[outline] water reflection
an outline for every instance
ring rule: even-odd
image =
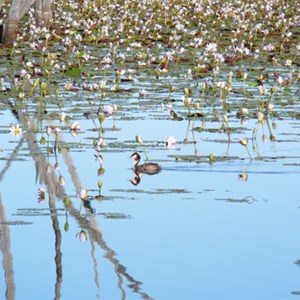
[[[9,167],[12,159],[25,140],[28,145],[29,152],[35,164],[36,174],[36,180],[45,186],[49,197],[48,202],[55,240],[54,248],[55,250],[55,255],[54,259],[55,263],[56,277],[54,292],[54,299],[60,299],[63,280],[62,241],[62,235],[60,227],[56,205],[56,199],[64,200],[66,215],[72,217],[86,234],[86,240],[89,240],[91,244],[91,253],[95,278],[95,284],[98,291],[96,296],[99,297],[99,289],[100,287],[96,256],[97,244],[105,253],[104,257],[114,266],[114,271],[117,277],[117,287],[121,291],[122,299],[126,299],[126,292],[123,281],[124,277],[130,284],[128,286],[133,292],[137,293],[144,299],[152,299],[149,295],[141,290],[141,282],[135,279],[127,272],[126,267],[119,260],[115,258],[116,252],[107,245],[98,224],[90,201],[83,201],[84,215],[80,213],[80,210],[76,209],[66,192],[64,185],[61,184],[60,176],[55,173],[48,160],[42,152],[38,145],[34,130],[35,125],[30,118],[26,110],[18,111],[18,120],[25,129],[23,133],[23,139],[21,139],[4,169],[1,173],[1,180]],[[8,226],[5,222],[5,209],[0,198],[1,236],[1,250],[3,254],[3,265],[5,273],[6,289],[6,293],[7,299],[14,299],[16,287],[14,282],[13,261],[13,256],[10,250],[10,239]],[[76,190],[82,190],[80,179],[70,153],[65,149],[61,149],[61,154],[71,176],[72,182]],[[55,145],[62,141],[62,135],[56,135]],[[68,230],[68,220],[63,228]],[[55,148],[55,159],[56,157],[56,146]]]
[[[6,294],[6,299],[15,299],[15,294],[16,288],[14,278],[13,257],[11,251],[10,229],[6,221],[5,207],[4,207],[2,202],[1,195],[0,196],[0,234],[1,250],[3,259],[2,260],[2,265],[4,270],[5,278],[6,289],[5,296]]]
[[[134,178],[129,181],[134,185],[138,185],[140,183],[142,175],[146,174],[147,175],[154,175],[158,174],[161,170],[161,166],[159,164],[150,162],[149,163],[145,163],[140,165],[139,163],[141,159],[141,157],[139,153],[135,152],[129,157],[131,158],[135,161],[134,162],[132,169],[134,174]]]

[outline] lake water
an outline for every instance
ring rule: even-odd
[[[91,119],[80,119],[81,130],[77,137],[73,137],[67,128],[60,133],[60,143],[67,142],[71,145],[69,151],[64,148],[55,155],[39,144],[41,134],[34,134],[31,129],[36,123],[34,116],[30,122],[26,112],[18,112],[24,132],[18,137],[10,135],[8,126],[1,126],[1,251],[2,264],[1,273],[1,298],[32,299],[221,299],[292,299],[300,288],[299,280],[300,272],[297,262],[300,258],[299,217],[299,120],[278,120],[274,131],[277,141],[263,141],[259,138],[254,152],[249,140],[249,150],[255,159],[250,160],[246,151],[237,141],[240,134],[232,134],[228,149],[226,134],[188,131],[188,140],[196,143],[183,143],[189,120],[177,121],[149,117],[146,111],[140,113],[141,119],[125,119],[133,112],[105,120],[103,136],[107,145],[102,149],[104,175],[97,175],[100,164],[95,158],[96,151],[92,141],[98,137],[98,131],[90,131],[95,127]],[[158,161],[162,167],[161,173],[152,176],[144,175],[136,187],[128,181],[134,177],[130,156],[133,151],[142,151],[143,147],[135,142],[135,134],[142,134],[149,161]],[[165,148],[164,137],[174,135],[178,141],[174,150]],[[0,115],[4,124],[17,123],[13,115],[7,110]],[[92,201],[82,202],[77,194],[83,188],[87,189]],[[257,121],[251,119],[244,127],[244,134],[249,136]],[[38,203],[38,188],[45,188],[45,201]],[[207,156],[211,153],[224,159],[209,163]],[[157,106],[152,108],[156,114],[168,116],[168,112],[163,111]],[[102,180],[101,200],[94,199],[99,193],[97,182]],[[55,138],[53,133],[49,139],[49,148],[53,147]],[[60,175],[64,176],[65,185],[61,186],[58,181]],[[86,233],[87,241],[82,241],[81,229]],[[207,122],[206,127],[218,127],[214,122]],[[63,201],[67,196],[71,200],[66,207]],[[47,121],[46,124],[58,125],[58,121]],[[51,172],[45,172],[48,162],[51,166]],[[136,114],[144,108],[136,106]],[[234,126],[240,126],[239,121],[233,121]],[[196,120],[195,127],[202,121]],[[111,130],[114,125],[118,130]],[[191,159],[184,160],[185,155]]]
[[[300,195],[298,187],[300,176],[300,88],[299,1],[174,1],[53,1],[53,21],[49,29],[36,27],[32,9],[20,24],[16,43],[1,45],[0,56],[0,299],[105,299],[155,299],[159,300],[192,299],[293,299],[300,295]],[[137,151],[144,162],[155,162],[161,164],[161,172],[155,175],[137,174],[130,156]],[[1,8],[1,19],[9,11],[6,3]],[[176,143],[166,145],[172,138]]]

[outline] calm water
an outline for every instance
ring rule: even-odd
[[[18,300],[131,299],[181,300],[216,299],[273,299],[294,299],[300,295],[300,202],[299,194],[300,164],[300,88],[299,1],[206,1],[53,1],[53,21],[49,29],[36,27],[33,9],[19,25],[17,43],[0,47],[0,299]],[[160,174],[138,176],[133,172],[130,154],[140,152],[143,161],[158,162],[162,167]],[[103,111],[103,105],[117,106],[117,110],[103,121],[97,113]],[[24,131],[18,135],[9,133],[17,123]],[[165,142],[171,135],[178,141],[169,149]],[[70,132],[72,122],[79,122],[80,132]],[[8,5],[2,4],[1,19],[8,13]],[[105,143],[97,152],[97,143],[101,137]],[[138,134],[144,141],[143,145],[138,143]],[[81,197],[86,189],[88,197]],[[61,120],[62,111],[67,117]]]
[[[2,111],[1,145],[1,182],[1,298],[32,299],[209,299],[287,299],[297,297],[293,294],[300,290],[300,270],[296,262],[300,258],[299,215],[299,120],[278,121],[274,133],[278,142],[262,141],[259,137],[255,153],[249,141],[249,149],[254,158],[261,154],[262,159],[250,160],[245,149],[237,141],[241,134],[234,134],[228,150],[226,134],[188,131],[188,139],[197,143],[184,144],[188,121],[177,122],[172,120],[152,118],[137,105],[136,110],[144,118],[127,120],[116,115],[115,120],[105,120],[103,136],[107,144],[102,150],[104,174],[98,175],[99,163],[95,158],[96,151],[91,142],[98,137],[97,131],[90,131],[95,127],[91,119],[80,119],[81,131],[79,137],[72,137],[66,128],[60,135],[61,143],[65,141],[71,144],[70,152],[64,148],[56,157],[38,143],[42,135],[32,133],[29,127],[39,123],[31,116],[30,122],[24,117],[26,113],[20,113],[21,118],[18,122],[9,111]],[[155,176],[143,176],[139,185],[133,186],[129,180],[134,177],[131,167],[132,161],[128,158],[133,151],[143,149],[133,141],[136,134],[142,134],[149,159],[160,162],[163,171]],[[99,195],[97,181],[102,180],[101,201],[91,200],[89,204],[93,209],[93,214],[82,205],[77,193],[82,188],[86,188],[91,197]],[[25,132],[17,138],[9,134],[8,124],[20,122]],[[163,140],[170,135],[174,135],[178,142],[173,150],[166,149]],[[229,158],[209,165],[207,157],[211,152],[218,156],[223,156],[227,153]],[[175,155],[194,155],[195,151],[200,157],[198,161],[175,160]],[[251,136],[251,129],[257,124],[251,119],[244,127],[244,135]],[[39,204],[37,194],[40,187],[46,190],[45,201]],[[80,241],[79,233],[82,229],[87,233],[87,241]],[[156,115],[168,115],[157,106],[154,110]],[[58,180],[60,174],[65,178],[65,186],[59,185]],[[63,201],[68,196],[70,202],[67,211]],[[52,172],[46,173],[46,164],[51,163]],[[210,122],[206,127],[219,127],[218,123]],[[49,144],[52,148],[55,137],[51,134]],[[242,174],[248,175],[248,180],[241,180]],[[52,168],[57,161],[60,170]],[[42,126],[59,123],[49,121]],[[233,121],[234,126],[239,126],[238,121]],[[114,125],[120,130],[111,130]]]

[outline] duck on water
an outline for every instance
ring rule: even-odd
[[[143,174],[152,175],[158,174],[161,170],[161,166],[159,164],[155,163],[145,163],[140,165],[141,156],[136,152],[129,157],[132,158],[134,161],[134,163],[132,168],[135,175],[135,178],[131,180],[130,180],[132,184],[136,185],[140,183],[141,177]]]

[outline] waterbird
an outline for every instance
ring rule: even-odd
[[[161,171],[161,167],[159,164],[155,163],[146,163],[139,165],[140,159],[141,159],[140,155],[136,152],[135,152],[129,157],[131,158],[135,161],[132,168],[135,174],[137,174],[139,178],[141,174],[153,175],[157,174]]]

